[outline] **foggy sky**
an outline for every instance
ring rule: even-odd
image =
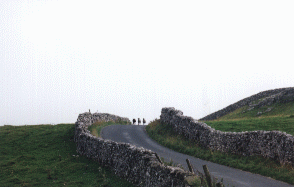
[[[244,98],[265,90],[286,87],[293,87],[294,37],[294,5],[293,1],[206,1],[105,1],[29,0],[0,0],[0,124],[23,125],[62,123],[74,123],[79,114],[87,111],[109,113],[132,119],[140,117],[149,121],[159,117],[162,107],[173,107],[183,111],[185,115],[198,119],[227,106]]]

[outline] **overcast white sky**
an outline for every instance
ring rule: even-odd
[[[263,1],[256,0],[236,1],[197,1],[169,0],[127,1],[47,0],[0,0],[0,124],[22,125],[75,122],[79,114],[89,110],[109,113],[130,118],[144,118],[148,121],[159,118],[162,107],[173,107],[183,111],[185,115],[198,119],[237,101],[264,90],[294,86],[293,64],[294,60],[294,0],[274,1],[269,0]]]

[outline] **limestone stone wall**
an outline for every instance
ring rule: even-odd
[[[93,115],[87,112],[79,115],[76,123],[75,124],[75,136],[74,138],[77,145],[77,151],[78,153],[96,161],[102,165],[110,168],[118,176],[126,179],[136,185],[141,186],[189,186],[185,184],[185,177],[192,175],[190,173],[181,169],[181,168],[166,166],[160,163],[155,155],[156,153],[143,148],[139,148],[127,143],[120,143],[96,137],[90,134],[88,127],[94,122],[98,120],[108,121],[112,120],[113,121],[121,120],[130,122],[128,118],[121,118],[115,115],[94,113]]]
[[[85,113],[84,116],[86,117],[82,118],[81,116],[82,120],[90,120],[88,121],[90,125],[94,123],[94,122],[101,121],[106,122],[111,121],[115,122],[124,121],[128,123],[129,124],[131,124],[131,121],[127,118],[121,117],[116,115],[105,113],[92,113],[94,114],[89,113]],[[79,121],[79,118],[78,119]]]
[[[161,122],[171,125],[172,129],[177,133],[184,136],[188,139],[198,141],[201,146],[208,148],[224,152],[230,152],[232,153],[246,156],[259,155],[279,161],[281,163],[289,163],[294,164],[294,137],[291,135],[284,132],[276,131],[261,131],[239,132],[223,132],[215,129],[202,122],[199,122],[191,117],[183,116],[183,112],[172,107],[170,108],[162,108],[161,114],[160,118]]]
[[[209,120],[213,120],[223,116],[237,109],[245,106],[248,105],[250,110],[254,108],[260,108],[260,107],[268,105],[269,106],[275,103],[285,103],[289,102],[294,101],[294,90],[293,86],[288,88],[283,88],[265,91],[251,96],[241,100],[233,104],[228,106],[225,108],[211,114],[200,119],[200,120],[204,121]],[[258,99],[259,101],[255,103]],[[271,108],[268,109],[271,110]]]

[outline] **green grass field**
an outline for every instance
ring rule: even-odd
[[[222,153],[218,151],[212,151],[198,146],[197,142],[193,142],[186,139],[182,136],[175,134],[172,130],[169,125],[165,124],[161,124],[159,120],[155,120],[146,126],[146,130],[149,136],[160,144],[176,151],[202,159],[225,165],[254,173],[260,174],[266,176],[289,183],[294,185],[294,168],[289,165],[282,165],[275,161],[258,156],[254,156],[248,157],[226,153]],[[226,126],[224,125],[218,129],[234,130],[232,126]],[[245,131],[246,124],[245,127],[240,130]],[[219,124],[222,121],[215,121]]]
[[[74,132],[74,124],[60,124],[58,125],[40,125],[18,126],[1,126],[0,129],[0,186],[6,187],[17,186],[106,186],[127,186],[133,186],[132,184],[115,176],[112,172],[107,169],[102,167],[97,163],[87,159],[83,156],[78,155],[76,152],[76,145],[73,140]]]
[[[286,116],[273,116],[273,117],[251,118],[232,119],[230,120],[223,120],[205,121],[206,124],[217,130],[219,130],[228,132],[232,131],[234,132],[251,131],[260,130],[271,131],[275,130],[285,132],[289,134],[294,135],[294,117]]]

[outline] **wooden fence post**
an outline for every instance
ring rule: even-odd
[[[221,182],[217,182],[219,183],[216,183],[216,187],[224,187],[224,186]]]
[[[203,165],[203,169],[206,177],[206,181],[207,181],[209,187],[212,187],[212,181],[211,176],[208,169],[207,165]]]
[[[190,162],[189,159],[186,159],[187,164],[190,172],[194,174],[194,170],[193,167]]]

